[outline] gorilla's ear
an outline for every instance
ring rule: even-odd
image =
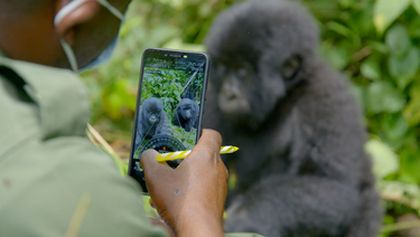
[[[291,89],[302,81],[302,79],[300,76],[300,72],[302,69],[303,62],[303,58],[299,55],[295,54],[290,57],[286,60],[284,62],[280,67],[280,71],[284,81],[287,89]]]

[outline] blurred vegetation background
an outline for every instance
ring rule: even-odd
[[[304,0],[303,4],[307,6],[318,20],[322,35],[322,44],[320,52],[335,68],[343,72],[352,83],[354,92],[364,111],[370,138],[366,148],[374,160],[374,170],[386,211],[381,236],[420,236],[420,222],[418,217],[420,213],[420,71],[420,0]],[[235,3],[235,0],[143,0],[134,1],[121,33],[119,46],[111,62],[97,70],[88,72],[83,75],[91,93],[92,99],[92,122],[122,159],[128,159],[131,141],[131,128],[135,111],[136,96],[139,77],[141,53],[146,47],[161,47],[204,51],[203,41],[215,17],[226,8]],[[418,228],[417,233],[411,228]]]

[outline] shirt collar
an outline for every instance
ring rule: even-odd
[[[13,60],[0,56],[0,65],[7,67],[14,71],[26,84],[23,89],[33,100],[38,105],[39,117],[43,138],[46,139],[57,136],[81,135],[85,134],[85,130],[89,115],[89,102],[87,93],[83,84],[76,75],[69,71],[20,61]]]

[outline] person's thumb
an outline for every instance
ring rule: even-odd
[[[159,153],[156,151],[152,149],[150,149],[145,151],[141,154],[140,161],[143,168],[144,169],[152,169],[156,168],[157,165],[159,165],[156,159]]]
[[[167,164],[162,164],[158,163],[156,159],[159,154],[157,151],[151,149],[142,153],[140,161],[143,168],[145,174],[146,182],[149,181],[156,181],[156,180],[164,177],[170,174],[172,170]]]

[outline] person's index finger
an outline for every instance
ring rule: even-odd
[[[222,143],[222,138],[220,134],[216,131],[208,129],[204,129],[201,137],[194,150],[207,150],[211,153],[215,153],[219,154],[221,145]]]

